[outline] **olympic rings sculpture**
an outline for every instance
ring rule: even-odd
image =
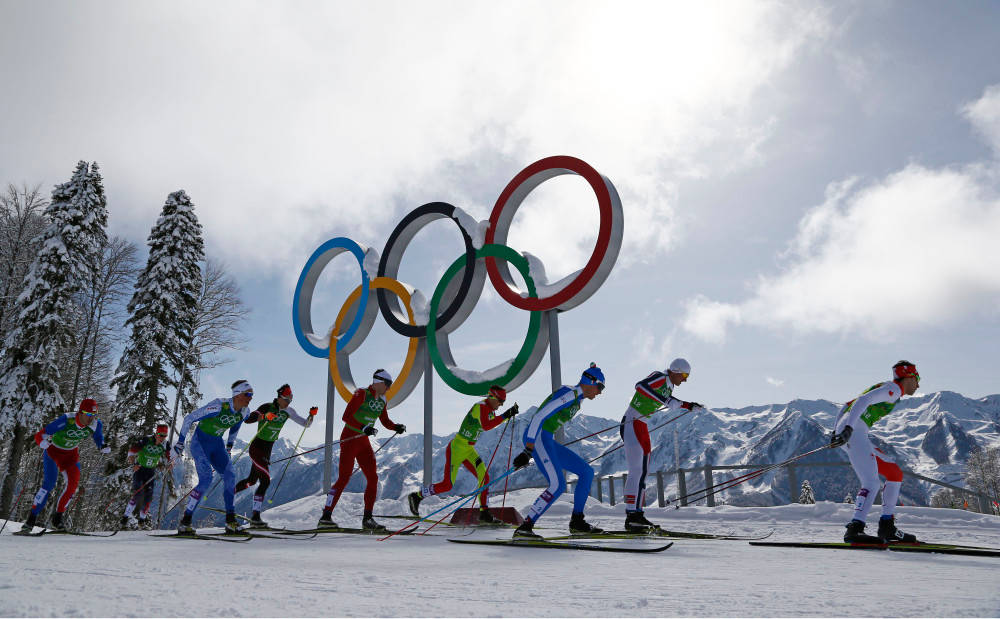
[[[482,396],[493,382],[512,390],[524,383],[539,366],[549,343],[548,323],[541,314],[548,311],[567,311],[586,301],[607,280],[620,252],[623,233],[623,211],[617,191],[611,181],[582,160],[567,156],[552,156],[533,163],[516,175],[501,193],[491,213],[484,242],[473,238],[475,221],[462,210],[442,201],[425,204],[408,213],[391,233],[382,252],[375,277],[370,276],[372,253],[348,238],[336,237],[315,249],[300,274],[293,301],[293,328],[300,346],[311,356],[328,359],[331,379],[341,397],[347,402],[357,388],[351,372],[349,357],[369,335],[378,311],[393,330],[410,340],[403,368],[386,395],[389,408],[403,402],[420,381],[424,367],[416,361],[427,348],[436,372],[450,388],[467,395]],[[526,197],[547,179],[566,174],[577,174],[589,184],[597,199],[601,221],[594,251],[583,269],[539,291],[525,257],[505,244],[514,216]],[[470,316],[482,293],[487,275],[499,295],[513,306],[530,312],[528,332],[516,358],[480,373],[457,367],[450,348],[449,335]],[[413,289],[396,280],[404,252],[415,235],[430,222],[447,218],[457,222],[466,250],[446,270],[431,296],[427,324],[419,324],[412,305]],[[312,297],[321,272],[331,260],[342,253],[352,253],[360,269],[361,281],[342,306],[328,337],[315,334],[311,318]],[[512,265],[526,282],[527,291],[520,290],[511,276]]]

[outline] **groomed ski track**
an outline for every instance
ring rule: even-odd
[[[123,531],[109,539],[63,535],[37,538],[11,536],[13,521],[0,538],[0,616],[749,616],[1000,616],[999,559],[883,552],[828,552],[811,549],[754,547],[743,541],[678,539],[666,553],[630,554],[449,544],[446,538],[464,534],[483,539],[509,538],[510,530],[476,530],[437,527],[428,535],[401,536],[382,542],[365,535],[327,534],[305,542],[258,540],[240,544],[149,537],[145,531]],[[775,529],[775,541],[839,541],[852,507],[838,502],[761,508],[701,507],[647,509],[649,518],[675,530],[746,535]],[[1000,548],[1000,518],[957,510],[899,507],[899,527],[928,541]],[[311,527],[323,500],[319,494],[265,512],[268,520],[278,526]],[[571,507],[567,499],[557,502],[535,530],[547,536],[564,535]],[[600,526],[620,528],[623,508],[590,503],[587,517]],[[343,526],[357,526],[361,496],[345,494],[333,517]],[[507,504],[522,507],[534,499],[534,490],[509,495]],[[375,512],[403,513],[399,502],[380,501]],[[424,514],[443,504],[428,500]],[[634,542],[618,539],[607,542],[617,545]]]

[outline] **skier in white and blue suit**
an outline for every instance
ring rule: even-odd
[[[569,528],[572,533],[594,533],[602,531],[585,521],[583,512],[594,475],[593,470],[584,459],[555,440],[554,433],[578,412],[584,398],[592,400],[603,391],[605,383],[603,372],[592,362],[589,368],[583,372],[579,383],[572,387],[564,385],[554,392],[541,404],[525,431],[523,437],[525,448],[514,460],[515,468],[527,466],[532,457],[549,483],[546,489],[528,510],[525,521],[514,533],[514,537],[540,538],[532,530],[534,523],[567,488],[563,469],[579,475],[574,497],[574,506]]]
[[[234,506],[235,475],[230,458],[230,453],[242,423],[250,414],[249,403],[253,396],[253,389],[247,381],[239,380],[232,384],[232,397],[225,399],[219,398],[185,416],[174,450],[179,456],[183,453],[185,438],[193,423],[198,422],[192,441],[191,452],[194,457],[199,480],[198,484],[190,493],[188,503],[178,529],[180,533],[194,533],[191,523],[193,513],[203,495],[208,489],[214,476],[213,469],[222,475],[225,507],[227,532],[237,532],[237,527]],[[227,442],[223,444],[222,435],[228,430]]]

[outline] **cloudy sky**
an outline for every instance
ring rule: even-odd
[[[205,396],[224,395],[235,378],[248,377],[263,398],[284,381],[292,383],[298,409],[325,402],[326,364],[300,350],[291,327],[291,297],[302,266],[318,244],[340,235],[381,250],[391,230],[408,211],[429,201],[448,201],[485,220],[504,185],[527,164],[549,155],[573,155],[588,162],[616,184],[625,210],[624,247],[608,282],[586,303],[560,316],[564,382],[573,382],[591,360],[605,368],[609,389],[584,412],[617,419],[625,408],[635,381],[680,355],[692,361],[693,375],[676,395],[711,405],[736,407],[802,398],[844,401],[888,374],[891,364],[902,357],[918,363],[925,391],[954,390],[975,398],[999,392],[996,354],[1000,320],[1000,4],[986,2],[698,3],[488,2],[5,2],[0,2],[0,77],[4,82],[0,182],[56,184],[67,179],[80,158],[100,162],[108,193],[112,232],[143,244],[168,193],[184,188],[195,202],[209,254],[226,262],[252,308],[246,349],[232,353],[233,362],[202,377]],[[597,237],[596,201],[580,178],[559,177],[528,196],[507,243],[543,259],[550,282],[582,268]],[[513,356],[523,338],[528,315],[507,305],[487,284],[481,303],[451,340],[459,365],[481,371]],[[442,272],[463,250],[455,224],[438,220],[420,232],[406,254],[399,278],[430,295]],[[315,325],[324,331],[359,280],[356,264],[341,256],[323,274],[313,307]],[[407,343],[380,320],[351,362],[362,381],[378,366],[399,371]],[[452,432],[472,401],[435,380],[435,431]],[[511,399],[535,405],[549,393],[548,360]],[[419,431],[423,404],[420,388],[391,415]],[[316,427],[304,444],[323,439]]]

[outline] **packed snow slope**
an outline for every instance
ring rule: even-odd
[[[62,536],[31,538],[9,536],[10,526],[0,539],[0,616],[828,616],[1000,616],[1000,559],[848,550],[788,549],[749,546],[745,541],[679,540],[666,552],[643,555],[448,544],[447,537],[507,538],[510,530],[477,530],[440,526],[423,536],[399,536],[383,542],[367,536],[328,533],[307,541],[257,539],[242,544],[195,540],[157,539],[140,532],[123,532],[109,539]],[[838,541],[851,514],[849,505],[822,501],[815,505],[662,509],[648,509],[647,515],[672,530],[744,534],[773,532],[775,541]],[[897,516],[900,528],[929,540],[1000,548],[1000,518],[956,510],[901,506]],[[312,527],[323,502],[318,493],[266,512],[273,524]],[[565,496],[544,516],[536,530],[550,536],[564,533],[571,506]],[[360,495],[345,494],[333,516],[342,525],[357,526],[360,516]],[[619,528],[624,517],[620,509],[591,502],[587,516],[602,526]],[[507,504],[523,510],[538,491],[523,490],[507,497]],[[402,513],[399,501],[379,501],[376,513]],[[438,496],[424,502],[428,512],[445,503]],[[638,539],[594,543],[650,544]],[[385,519],[388,526],[406,521]]]

